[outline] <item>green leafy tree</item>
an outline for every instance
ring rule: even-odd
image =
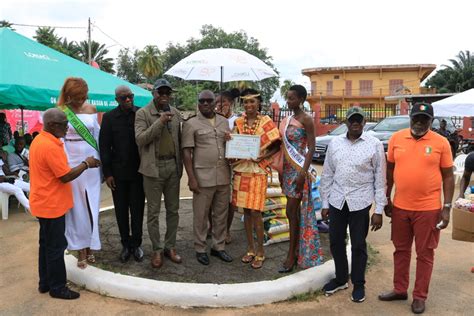
[[[292,80],[288,79],[285,79],[280,87],[280,94],[286,101],[287,99],[287,94],[289,90],[289,88],[295,84]]]
[[[127,49],[120,49],[117,60],[117,75],[122,78],[132,83],[139,83],[143,81],[142,76],[138,69],[138,51],[136,50],[132,52]]]
[[[6,20],[0,20],[0,28],[3,27],[9,28],[14,31],[16,30],[11,26],[14,25]]]
[[[34,37],[37,42],[56,50],[73,58],[80,60],[80,52],[79,48],[75,42],[71,41],[70,42],[65,38],[63,39],[55,34],[55,28],[47,27],[40,27],[36,30],[36,34]]]
[[[430,87],[436,87],[439,93],[448,92],[460,92],[474,88],[474,57],[469,50],[461,51],[457,54],[456,59],[449,59],[451,65],[443,65],[444,68],[440,70],[426,82],[425,86]]]
[[[163,64],[160,56],[161,54],[157,46],[153,45],[147,45],[143,50],[138,53],[138,68],[141,74],[151,83],[158,78],[158,76],[162,73],[163,69]]]
[[[198,95],[202,90],[206,89],[203,84],[187,84],[177,89],[176,98],[175,96],[174,104],[181,110],[196,111],[197,107],[197,103]]]
[[[91,60],[95,61],[99,65],[100,69],[106,72],[114,74],[115,72],[113,68],[114,63],[112,58],[106,56],[109,52],[106,48],[105,44],[101,44],[95,41],[91,41]],[[88,47],[89,49],[88,41],[82,41],[78,44],[79,52],[79,56],[83,62],[88,63]]]

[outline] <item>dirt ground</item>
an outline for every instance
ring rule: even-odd
[[[0,223],[0,315],[138,315],[244,315],[307,315],[311,314],[344,315],[410,315],[411,298],[407,301],[387,303],[376,300],[378,293],[391,289],[393,269],[392,255],[393,246],[390,240],[390,227],[388,218],[384,218],[384,226],[379,232],[369,233],[368,241],[378,253],[376,264],[370,268],[367,274],[366,301],[360,305],[350,301],[350,290],[342,291],[330,297],[319,295],[300,296],[290,301],[245,308],[197,308],[185,309],[148,304],[106,297],[80,288],[81,298],[73,301],[65,301],[50,298],[47,294],[38,294],[37,286],[38,223],[30,216],[12,207],[9,219]],[[431,282],[429,298],[425,315],[471,315],[474,307],[474,273],[469,272],[474,264],[474,244],[451,240],[451,225],[441,233],[441,241],[436,252],[435,265]],[[110,195],[104,188],[102,206],[111,205]],[[412,257],[411,282],[410,292],[413,287],[415,253]],[[182,196],[190,196],[186,188],[186,179],[183,180]]]

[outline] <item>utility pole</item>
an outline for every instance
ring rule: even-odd
[[[89,17],[88,20],[88,64],[91,65],[92,65],[91,47],[91,22]]]

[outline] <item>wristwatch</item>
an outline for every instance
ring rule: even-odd
[[[442,206],[445,208],[452,208],[452,203],[446,203]]]

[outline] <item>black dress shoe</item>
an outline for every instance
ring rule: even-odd
[[[43,294],[49,292],[50,290],[49,286],[39,286],[38,289],[39,293]]]
[[[210,254],[213,256],[217,257],[221,260],[225,262],[232,262],[233,260],[233,258],[229,255],[227,254],[225,250],[218,251],[213,249],[212,248]]]
[[[77,292],[73,291],[66,287],[63,287],[62,289],[49,292],[51,297],[56,298],[69,300],[74,299],[76,299],[80,297],[80,294]]]
[[[120,262],[124,263],[128,261],[131,255],[130,251],[128,247],[123,247],[121,252],[120,255]]]
[[[143,261],[144,257],[144,253],[141,247],[137,247],[133,249],[133,254],[135,261],[139,262]]]
[[[412,312],[415,314],[420,314],[424,313],[425,309],[425,302],[422,300],[414,299],[411,306]]]
[[[209,258],[207,254],[208,253],[201,253],[197,252],[196,255],[197,261],[202,264],[205,265],[209,265]]]

